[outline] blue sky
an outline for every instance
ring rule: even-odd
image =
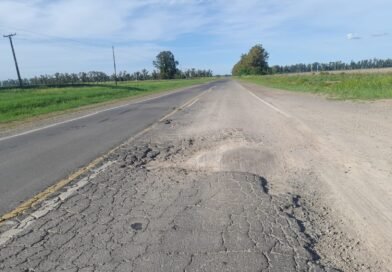
[[[57,72],[76,72],[94,70],[112,73],[111,44],[115,46],[119,70],[135,71],[143,68],[152,69],[152,60],[162,50],[171,50],[180,63],[180,68],[208,68],[219,74],[230,73],[233,64],[252,46],[261,42],[270,54],[270,64],[291,64],[301,62],[325,62],[337,60],[349,61],[370,58],[392,58],[392,45],[391,0],[225,0],[168,0],[164,1],[150,0],[139,1],[129,0],[0,0],[0,34],[17,33],[14,41],[21,72],[24,77]],[[16,76],[8,39],[0,38],[0,79],[15,78]]]

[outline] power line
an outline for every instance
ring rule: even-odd
[[[4,38],[9,38],[10,43],[12,51],[15,64],[18,78],[20,87],[24,86],[23,85],[17,61],[15,52],[12,40],[12,37],[16,35],[16,33],[12,34],[6,35],[3,35]]]
[[[19,32],[23,32],[29,34],[33,36],[40,36],[45,38],[48,40],[56,41],[61,41],[73,43],[77,43],[83,45],[94,47],[106,47],[108,46],[108,42],[104,42],[100,41],[100,45],[97,45],[97,42],[91,42],[84,40],[80,40],[72,38],[58,37],[60,36],[51,35],[34,31],[28,30],[25,29],[12,27],[12,29],[17,31]],[[34,41],[34,39],[29,39],[30,41]],[[0,28],[5,29],[4,27],[0,26]],[[20,39],[22,38],[17,38]]]
[[[11,43],[11,46],[13,50],[14,58],[19,80],[20,85],[22,86],[23,82],[21,78],[19,68],[16,59],[15,52],[13,46],[12,41],[27,41],[40,43],[45,42],[46,46],[48,42],[52,42],[53,44],[57,43],[61,44],[61,48],[66,47],[74,47],[71,43],[77,44],[94,47],[100,49],[107,50],[108,45],[109,41],[106,41],[98,39],[97,41],[89,40],[81,40],[56,36],[37,32],[36,31],[32,31],[25,29],[12,27],[11,29],[18,31],[18,36],[14,38],[15,34],[4,36],[5,37],[9,37]],[[117,72],[115,50],[114,46],[112,46],[113,60],[114,70],[116,83],[117,85]],[[5,30],[4,26],[0,25],[0,30]],[[122,42],[118,43],[115,43],[121,46]]]

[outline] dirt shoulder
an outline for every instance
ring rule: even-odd
[[[267,102],[286,112],[289,116],[286,121],[283,130],[290,129],[292,135],[299,133],[300,137],[294,140],[301,146],[297,150],[292,148],[294,142],[290,143],[290,156],[295,166],[302,165],[309,168],[309,175],[314,177],[317,183],[310,183],[300,179],[292,183],[297,193],[306,197],[309,209],[317,211],[309,219],[311,225],[318,227],[319,251],[327,255],[333,253],[343,266],[347,264],[362,262],[358,267],[358,271],[374,270],[391,271],[390,257],[392,238],[392,213],[392,184],[388,181],[392,180],[392,143],[390,137],[392,133],[392,100],[359,102],[345,101],[332,101],[320,96],[268,89],[252,84],[242,84],[247,88]],[[293,141],[293,135],[285,139]]]

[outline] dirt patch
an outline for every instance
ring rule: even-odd
[[[258,270],[283,271],[335,271],[323,264],[315,248],[315,244],[302,222],[282,205],[282,201],[268,193],[268,181],[262,176],[234,170],[227,172],[227,156],[237,152],[247,152],[251,144],[243,139],[244,147],[233,148],[228,138],[208,142],[202,137],[165,142],[142,142],[122,148],[109,159],[115,163],[88,183],[74,195],[65,201],[56,209],[37,220],[27,229],[4,246],[0,254],[0,267],[2,271],[24,271],[29,268],[38,271],[91,268],[98,272],[109,268],[115,271],[130,270],[135,271],[168,270],[183,271],[210,270],[253,271]],[[220,168],[205,167],[209,158],[213,161],[221,159]],[[207,154],[206,149],[211,150],[212,157]]]

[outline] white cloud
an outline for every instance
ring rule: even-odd
[[[121,0],[117,1],[99,0],[68,0],[46,1],[18,1],[2,0],[0,4],[0,25],[12,29],[23,29],[62,37],[90,39],[94,38],[124,40],[157,40],[173,38],[181,34],[193,31],[206,22],[204,15],[199,12],[202,8],[200,1],[160,1],[156,0],[134,1]]]
[[[348,33],[347,35],[347,39],[350,40],[358,40],[362,38],[358,35],[359,34],[354,33]]]
[[[388,36],[390,34],[383,32],[385,33],[373,33],[371,36],[375,38]]]
[[[162,48],[181,51],[180,64],[189,67],[189,63],[204,64],[222,74],[230,71],[232,62],[255,43],[263,43],[271,53],[271,62],[288,63],[309,58],[309,52],[313,52],[312,58],[318,54],[326,58],[352,58],[374,56],[384,51],[373,49],[377,44],[387,43],[390,39],[386,33],[392,30],[385,22],[389,20],[392,4],[391,0],[374,0],[370,2],[350,0],[296,0],[229,0],[74,0],[0,0],[0,34],[17,32],[15,44],[18,56],[25,75],[32,75],[43,72],[48,74],[54,70],[63,71],[80,71],[86,69],[106,69],[105,63],[110,60],[102,59],[113,42],[116,46],[120,60],[124,57],[124,69],[130,70],[150,67],[152,59]],[[14,77],[12,57],[7,55],[5,61],[0,62],[0,78]],[[350,40],[361,38],[356,32],[361,33],[361,37],[386,37],[367,46],[368,38],[359,43],[342,43],[343,34]],[[8,41],[0,38],[0,49],[10,53]],[[343,55],[343,51],[355,54],[349,56]],[[357,52],[350,47],[357,46]]]

